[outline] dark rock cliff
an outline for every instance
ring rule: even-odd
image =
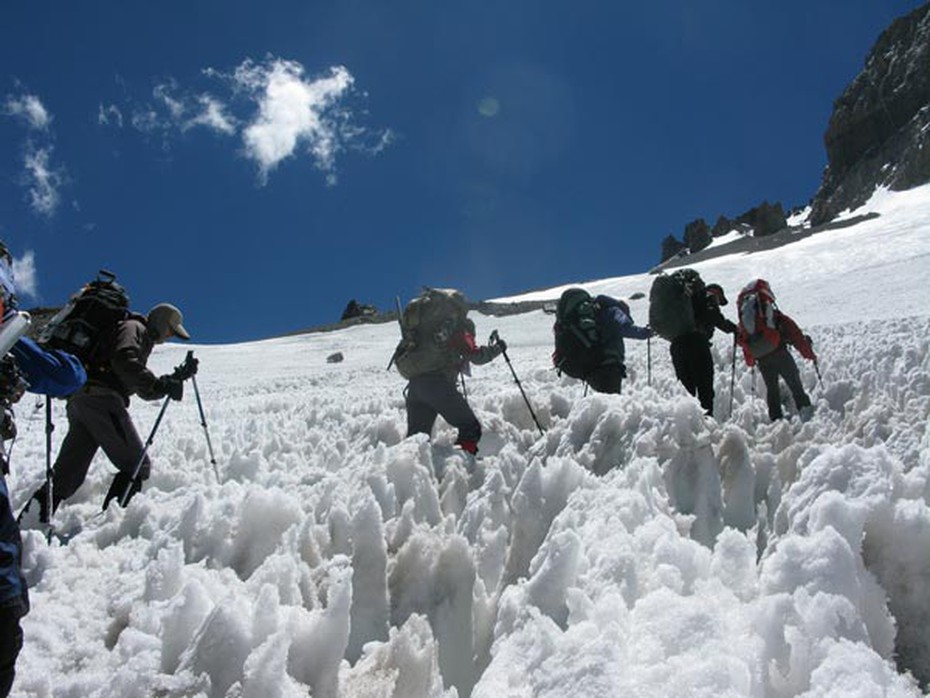
[[[843,210],[856,208],[868,200],[876,186],[887,186],[895,190],[907,189],[930,181],[930,2],[894,22],[881,35],[866,59],[865,67],[837,100],[824,138],[828,159],[828,165],[820,188],[813,200],[811,223],[817,225],[831,220]]]

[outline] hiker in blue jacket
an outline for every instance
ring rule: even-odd
[[[7,355],[0,358],[0,437],[4,441],[15,438],[16,430],[11,407],[26,391],[58,397],[67,395],[82,387],[87,377],[81,362],[66,352],[44,350],[31,340],[23,336],[13,347]],[[10,693],[15,674],[15,663],[23,643],[23,634],[19,621],[29,610],[28,590],[21,571],[22,543],[18,523],[14,517],[5,476],[10,470],[4,447],[0,452],[0,562],[0,698],[6,698]],[[12,269],[12,259],[6,247],[0,241],[0,314],[5,322],[15,314],[16,300]]]
[[[605,295],[600,295],[594,300],[598,308],[596,320],[602,343],[602,348],[605,359],[601,364],[587,374],[586,379],[591,388],[599,392],[620,394],[623,380],[627,375],[625,364],[625,349],[624,338],[644,340],[654,336],[650,328],[636,325],[632,318],[629,307],[625,302]]]

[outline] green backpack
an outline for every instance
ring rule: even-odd
[[[453,289],[434,289],[426,288],[422,294],[408,303],[400,318],[402,337],[395,350],[393,361],[401,375],[408,380],[423,374],[457,367],[462,358],[459,350],[449,346],[449,341],[456,332],[466,326],[468,306],[462,293]]]

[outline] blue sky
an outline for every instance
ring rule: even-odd
[[[888,23],[922,3],[893,0],[789,1],[764,6],[739,0],[623,2],[497,0],[453,3],[405,0],[126,2],[75,3],[14,0],[0,8],[0,233],[19,260],[26,306],[59,304],[102,266],[116,272],[141,312],[160,300],[179,304],[196,342],[229,342],[265,337],[337,319],[350,297],[388,310],[396,294],[408,299],[424,284],[458,287],[475,300],[547,286],[644,271],[658,261],[661,239],[697,217],[736,216],[764,199],[802,205],[815,193],[826,162],[822,139],[834,100],[861,68],[868,50]]]

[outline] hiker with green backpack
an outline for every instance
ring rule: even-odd
[[[411,301],[399,317],[402,335],[391,362],[408,382],[404,392],[407,415],[407,437],[419,433],[431,434],[436,418],[441,415],[447,423],[458,430],[456,445],[472,455],[477,453],[482,431],[478,420],[463,394],[456,388],[459,374],[467,375],[471,364],[479,365],[488,363],[506,351],[507,345],[499,336],[491,345],[480,346],[476,344],[474,323],[467,317],[468,305],[463,293],[453,289],[426,289],[423,294]]]
[[[624,301],[604,295],[593,297],[582,288],[568,288],[561,296],[556,309],[556,321],[554,326],[555,350],[552,356],[553,364],[559,372],[584,381],[596,392],[621,394],[623,379],[627,377],[624,338],[647,340],[654,335],[650,328],[637,326],[633,321],[629,307]]]
[[[723,316],[720,307],[728,303],[721,285],[705,283],[694,269],[680,269],[669,275],[661,274],[654,280],[650,295],[650,326],[661,336],[670,342],[670,352],[676,376],[690,394],[696,396],[707,416],[713,416],[714,394],[714,366],[711,351],[711,340],[715,329],[734,335],[738,327]]]

